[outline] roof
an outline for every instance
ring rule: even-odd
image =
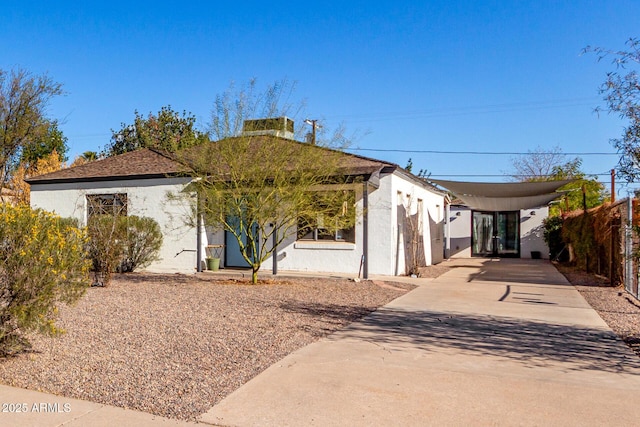
[[[566,180],[535,182],[501,183],[485,183],[438,180],[431,180],[436,184],[448,189],[468,206],[474,210],[495,211],[511,211],[541,207],[566,193],[556,191],[573,180]]]
[[[37,184],[81,182],[87,182],[157,178],[184,175],[188,169],[185,165],[189,163],[187,159],[191,156],[202,156],[202,150],[209,154],[217,149],[223,144],[232,144],[241,137],[234,137],[214,142],[208,142],[185,150],[185,154],[179,156],[159,150],[146,148],[46,174],[32,177],[25,181],[32,185]],[[368,176],[379,173],[392,173],[397,171],[407,177],[424,186],[431,187],[433,191],[440,192],[437,188],[400,167],[396,164],[346,152],[334,150],[320,146],[314,146],[294,140],[265,135],[250,137],[253,144],[258,144],[265,138],[274,139],[299,150],[311,147],[315,149],[331,152],[338,152],[340,156],[338,166],[341,173],[352,176]]]
[[[178,162],[174,160],[167,154],[157,150],[146,148],[99,160],[26,179],[27,184],[34,184],[88,181],[121,180],[125,179],[152,178],[174,176],[184,172],[185,168]]]
[[[286,145],[286,150],[282,153],[288,153],[290,157],[298,157],[303,155],[303,150],[319,150],[329,153],[339,153],[341,157],[337,158],[337,167],[340,172],[346,175],[370,175],[383,169],[387,172],[391,172],[399,168],[398,165],[345,152],[281,137],[269,135],[251,135],[240,137],[231,137],[216,141],[206,143],[186,149],[179,156],[186,164],[197,165],[205,168],[209,165],[202,163],[211,159],[210,171],[218,173],[225,170],[225,165],[213,164],[215,158],[224,158],[226,154],[216,155],[217,151],[233,150],[235,145],[240,141],[245,141],[249,144],[242,150],[259,153],[261,144],[268,143],[267,147],[273,147],[273,143]],[[292,162],[292,167],[297,167],[296,162]],[[288,167],[284,163],[283,168]]]

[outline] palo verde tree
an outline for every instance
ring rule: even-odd
[[[47,108],[52,98],[63,93],[61,84],[55,82],[46,75],[35,76],[24,70],[15,70],[8,72],[0,69],[0,188],[4,187],[14,171],[21,162],[23,155],[28,157],[45,157],[47,153],[42,156],[37,155],[39,141],[44,142],[44,146],[48,144],[48,135],[54,139],[58,138],[57,133],[57,123],[47,118]],[[61,147],[51,147],[50,152]],[[62,146],[66,146],[66,141],[62,141]],[[64,150],[57,153],[63,154]]]
[[[184,110],[181,114],[175,111],[169,106],[163,106],[156,116],[150,112],[146,118],[136,110],[134,123],[130,125],[122,123],[120,130],[112,130],[111,142],[105,149],[105,156],[112,156],[144,148],[156,148],[171,152],[186,148],[197,144],[206,141],[206,135],[195,130],[195,117]]]
[[[252,282],[256,284],[258,270],[268,257],[277,255],[273,251],[287,239],[301,230],[321,229],[326,234],[355,225],[355,194],[343,172],[346,155],[333,148],[347,140],[339,130],[328,140],[324,140],[324,131],[316,134],[316,145],[270,135],[243,134],[242,127],[245,119],[282,117],[292,113],[293,107],[289,101],[294,87],[287,82],[277,82],[262,92],[257,92],[254,80],[236,92],[233,87],[216,98],[210,132],[218,140],[177,153],[180,160],[189,166],[194,179],[188,189],[198,195],[191,218],[203,218],[207,225],[221,228],[236,237],[242,256],[252,269]]]
[[[610,140],[620,155],[618,174],[628,182],[634,182],[640,175],[640,80],[637,69],[640,65],[640,39],[630,38],[626,43],[628,49],[619,51],[589,46],[583,50],[587,53],[595,53],[599,60],[610,57],[617,70],[607,73],[605,82],[601,85],[600,90],[607,104],[607,111],[617,114],[623,119],[628,120],[628,124],[624,129],[622,137]]]

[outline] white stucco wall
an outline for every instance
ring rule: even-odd
[[[520,258],[531,258],[531,251],[537,251],[541,253],[542,258],[548,259],[549,255],[549,250],[543,238],[543,221],[548,215],[548,207],[543,207],[524,210],[520,210]],[[450,211],[451,249],[451,258],[466,258],[471,257],[471,232],[472,212],[469,208],[461,206],[451,206]]]
[[[471,225],[472,217],[471,210],[465,207],[455,206],[451,206],[449,219],[450,223],[449,228],[451,233],[450,238],[450,257],[455,258],[467,258],[471,257]]]
[[[402,196],[404,213],[410,207],[409,214],[415,214],[418,209],[417,199],[421,199],[423,207],[423,225],[424,253],[427,266],[441,261],[443,257],[443,241],[444,195],[431,191],[402,175],[394,173],[381,176],[379,189],[370,188],[368,201],[369,257],[368,264],[369,274],[392,275],[404,275],[406,270],[405,259],[405,242],[409,236],[403,236],[403,227],[398,228],[398,191]],[[295,241],[295,235],[290,237],[278,250],[278,271],[316,271],[342,273],[357,276],[360,269],[363,252],[363,224],[361,216],[356,226],[355,243],[339,242],[331,242]],[[358,183],[356,187],[357,212],[363,213],[362,185]],[[269,259],[263,265],[263,270],[271,270],[273,260]],[[407,196],[414,202],[409,204]]]
[[[546,205],[545,207],[525,210],[521,210],[520,215],[521,258],[531,258],[531,252],[536,251],[540,252],[543,259],[549,259],[549,249],[543,237],[543,220],[548,217],[549,209]]]
[[[369,272],[373,274],[402,275],[407,274],[409,245],[411,238],[405,225],[407,220],[405,215],[416,215],[418,211],[418,202],[422,199],[422,232],[424,260],[424,265],[430,265],[443,261],[443,247],[444,195],[438,192],[432,191],[399,173],[386,176],[380,180],[380,188],[371,194],[369,201],[370,223],[370,244],[369,248],[370,262]]]
[[[197,265],[197,232],[195,227],[187,226],[184,222],[191,212],[186,204],[168,200],[167,193],[177,194],[188,182],[189,178],[161,178],[155,179],[54,184],[35,184],[31,190],[31,203],[33,207],[52,211],[64,217],[74,217],[86,224],[86,196],[90,194],[127,193],[128,214],[152,217],[159,223],[163,232],[164,240],[159,259],[145,270],[156,272],[194,272]],[[403,173],[393,173],[381,177],[379,189],[370,188],[368,213],[369,227],[369,274],[394,275],[406,273],[405,252],[408,239],[401,226],[404,220],[397,215],[416,214],[418,207],[417,200],[421,198],[423,209],[423,232],[425,263],[429,265],[442,261],[443,254],[444,195],[426,188]],[[362,184],[354,184],[357,202],[356,211],[360,213],[356,228],[354,243],[323,241],[296,241],[295,230],[286,242],[279,247],[277,257],[279,271],[309,271],[332,272],[357,276],[361,267],[363,252],[363,213]],[[224,244],[224,232],[204,226],[201,230],[202,242],[201,265],[204,265],[205,250],[206,244]],[[267,259],[262,266],[262,271],[271,271],[273,260]],[[223,249],[221,253],[221,267],[224,267],[225,254]],[[404,204],[399,208],[399,195]]]
[[[189,213],[189,208],[180,203],[167,200],[167,192],[178,193],[190,179],[187,178],[159,178],[123,181],[85,182],[54,184],[36,184],[31,186],[31,206],[54,212],[63,217],[74,217],[86,225],[87,195],[96,194],[127,193],[128,215],[146,216],[155,219],[160,225],[163,235],[163,245],[159,254],[160,260],[153,263],[145,270],[155,272],[193,272],[196,266],[196,235],[195,228],[187,227],[184,222]]]
[[[296,241],[296,230],[292,229],[289,238],[277,249],[278,271],[334,272],[357,277],[361,261],[363,243],[362,222],[360,214],[355,229],[355,243],[330,241]],[[362,213],[362,184],[356,184],[352,187],[356,193],[356,213]],[[271,271],[273,263],[271,256],[262,266],[262,270]]]

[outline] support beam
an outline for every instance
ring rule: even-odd
[[[450,203],[445,200],[445,254],[444,252],[445,259],[449,259],[451,250],[451,236],[450,217],[451,213],[450,212]]]
[[[277,252],[277,233],[278,231],[276,226],[274,223],[273,228],[274,226],[272,237],[273,238],[272,243],[273,248],[272,253],[272,275],[277,275],[278,271]]]
[[[363,255],[364,259],[363,266],[363,278],[368,279],[369,256],[368,253],[368,204],[368,180],[363,183]]]
[[[203,271],[202,264],[202,227],[204,227],[204,221],[201,214],[201,208],[199,196],[195,196],[199,198],[197,199],[196,219],[197,225],[196,230],[197,234],[196,243],[197,244],[196,253],[197,262],[196,271],[200,273]]]

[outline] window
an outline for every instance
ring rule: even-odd
[[[307,215],[301,215],[298,219],[297,239],[309,241],[335,241],[355,243],[355,194],[352,190],[342,192],[326,192],[322,194],[318,194],[315,201],[318,210]]]
[[[87,219],[95,215],[127,215],[127,193],[117,193],[115,194],[97,194],[87,195]]]

